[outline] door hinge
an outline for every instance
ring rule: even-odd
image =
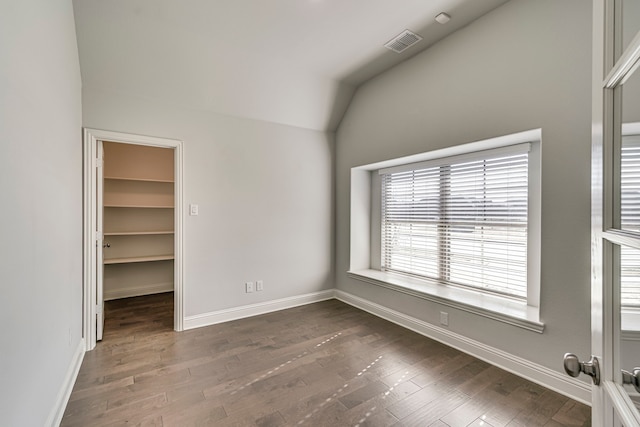
[[[101,158],[94,158],[93,161],[93,166],[96,168],[100,168],[104,166],[104,160]]]
[[[96,305],[96,315],[101,315],[102,313],[102,305],[98,305],[100,304]]]

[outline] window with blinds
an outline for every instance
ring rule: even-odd
[[[443,284],[458,285],[527,300],[528,169],[530,143],[513,146],[381,170],[382,192],[382,263],[382,270],[434,280]]]
[[[622,137],[621,164],[621,228],[625,230],[640,233],[640,134]],[[621,305],[628,307],[640,307],[640,250],[622,246],[620,252]]]

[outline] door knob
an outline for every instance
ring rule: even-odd
[[[623,384],[628,384],[633,385],[637,392],[640,393],[640,368],[637,367],[633,369],[633,372],[629,372],[625,370],[622,370],[622,380]]]
[[[103,244],[103,248],[110,248],[110,243],[107,242]]]
[[[564,368],[567,374],[573,377],[578,377],[582,373],[590,375],[595,385],[599,385],[600,381],[600,372],[598,360],[595,356],[592,356],[589,362],[580,362],[577,356],[571,353],[566,353],[564,356]]]

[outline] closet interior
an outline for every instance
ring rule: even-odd
[[[174,149],[103,141],[103,179],[104,299],[108,300],[174,291]]]

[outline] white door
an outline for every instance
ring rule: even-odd
[[[104,327],[104,261],[104,248],[108,243],[104,243],[103,224],[103,214],[104,210],[103,205],[104,182],[103,177],[103,166],[104,162],[103,157],[103,145],[102,141],[98,140],[96,150],[96,166],[95,170],[96,176],[96,262],[95,270],[96,274],[96,341],[102,340]]]
[[[593,27],[592,176],[592,355],[592,363],[579,364],[574,360],[564,364],[568,371],[581,370],[594,376],[599,371],[598,384],[592,387],[592,421],[594,426],[640,426],[640,288],[640,74],[637,70],[640,57],[640,0],[594,0]]]

